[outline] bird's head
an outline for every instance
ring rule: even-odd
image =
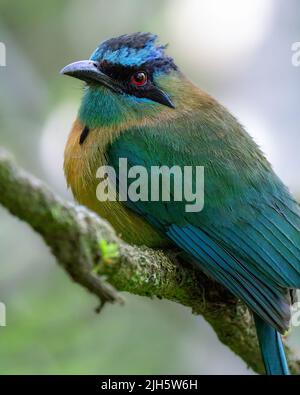
[[[165,50],[166,46],[158,45],[157,36],[149,33],[136,33],[113,38],[105,41],[99,45],[88,60],[80,61],[67,65],[60,73],[74,77],[86,82],[87,86],[79,114],[82,121],[97,126],[109,121],[114,122],[116,118],[125,117],[128,111],[130,116],[140,117],[144,114],[153,114],[158,111],[172,111],[176,106],[173,96],[172,88],[182,76],[172,58],[166,55]]]

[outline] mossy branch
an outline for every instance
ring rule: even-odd
[[[108,223],[86,208],[63,200],[57,196],[43,183],[17,166],[12,158],[5,151],[0,149],[0,203],[18,218],[26,222],[41,235],[60,265],[69,275],[76,282],[98,297],[100,304],[98,310],[107,302],[124,302],[118,291],[125,291],[138,295],[171,300],[191,308],[194,314],[202,315],[213,327],[219,339],[247,363],[255,372],[264,373],[251,315],[243,303],[235,298],[220,286],[181,260],[179,255],[171,251],[162,251],[128,245],[119,238]],[[293,359],[291,351],[287,349],[290,359],[290,365],[293,372],[300,374],[300,362]]]

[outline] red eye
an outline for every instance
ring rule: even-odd
[[[139,87],[143,86],[147,83],[148,79],[146,72],[140,71],[132,75],[131,79],[131,83],[136,86]]]

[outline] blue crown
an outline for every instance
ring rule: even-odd
[[[126,67],[131,67],[140,66],[145,64],[152,65],[154,69],[159,69],[164,71],[168,71],[172,69],[177,69],[173,59],[165,54],[166,45],[161,45],[157,44],[157,35],[149,33],[133,33],[135,34],[124,35],[114,38],[112,38],[101,43],[91,56],[90,60],[104,60],[108,62]]]

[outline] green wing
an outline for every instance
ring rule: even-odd
[[[129,167],[139,165],[144,166],[150,175],[151,166],[198,166],[205,166],[205,203],[202,212],[187,213],[185,209],[186,201],[129,201],[125,203],[128,207],[138,213],[185,251],[204,272],[228,288],[231,292],[245,301],[253,311],[281,332],[287,329],[290,317],[289,308],[290,299],[287,288],[300,288],[300,214],[298,206],[282,183],[277,177],[255,144],[235,120],[231,119],[231,128],[228,127],[228,120],[217,119],[212,123],[197,114],[188,124],[184,117],[176,122],[162,125],[155,128],[148,127],[132,129],[125,132],[111,146],[108,151],[109,164],[118,169],[118,158],[127,158]],[[191,188],[195,188],[197,181],[193,176]]]

